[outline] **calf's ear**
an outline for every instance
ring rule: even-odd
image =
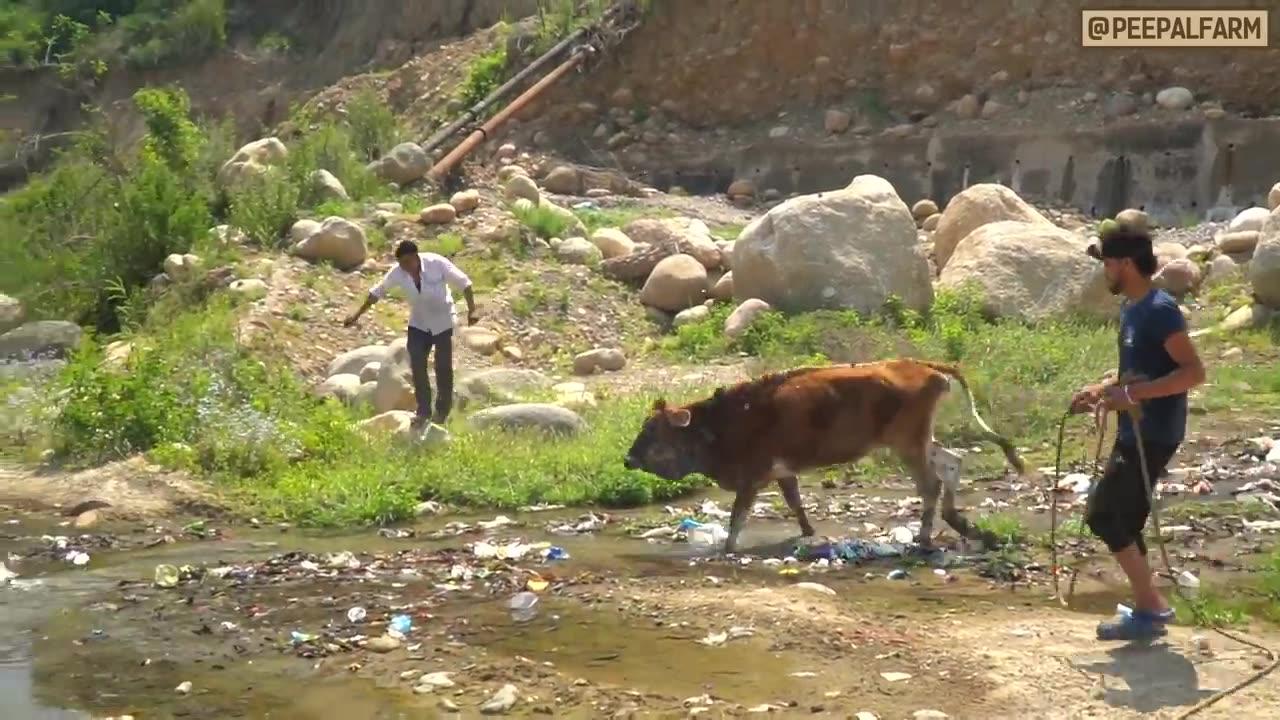
[[[671,411],[667,414],[672,426],[684,428],[689,426],[691,421],[691,412],[686,409],[680,408]]]

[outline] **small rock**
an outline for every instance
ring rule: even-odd
[[[188,681],[184,681],[175,688],[175,692],[182,695],[185,695],[190,693],[193,687],[192,682]]]
[[[228,287],[230,292],[252,301],[264,298],[268,293],[269,288],[263,280],[255,278],[248,279],[239,279],[232,282]]]
[[[947,714],[940,711],[929,709],[924,709],[913,712],[913,716],[914,720],[944,720],[949,717]]]
[[[452,195],[449,202],[453,207],[457,215],[461,215],[472,211],[479,207],[481,201],[481,197],[478,191],[474,189],[460,191]]]
[[[481,707],[481,713],[486,715],[505,714],[513,708],[518,700],[518,690],[514,685],[506,684]]]
[[[401,642],[399,639],[386,635],[372,638],[366,641],[365,648],[372,652],[381,653],[389,653],[401,647]]]
[[[1158,92],[1155,97],[1155,102],[1163,108],[1171,110],[1185,110],[1191,108],[1195,102],[1193,93],[1185,87],[1173,86],[1164,89]]]
[[[1256,230],[1251,231],[1229,232],[1218,234],[1215,240],[1219,251],[1226,254],[1246,254],[1254,251],[1258,243],[1261,233]]]
[[[939,214],[939,209],[937,205],[933,200],[927,198],[920,200],[913,205],[911,209],[912,214],[917,223],[921,223],[926,219],[933,215]]]
[[[924,219],[924,220],[921,224],[921,229],[931,232],[936,229],[942,217],[942,213],[936,213]]]
[[[673,328],[677,328],[689,324],[697,323],[709,317],[710,313],[710,308],[705,305],[699,305],[681,311],[676,314],[672,323]]]
[[[99,517],[97,510],[89,510],[77,516],[73,523],[74,527],[82,529],[86,528],[90,528],[97,524]]]
[[[591,375],[597,370],[608,372],[618,371],[624,368],[627,361],[622,350],[617,348],[598,348],[578,354],[573,361],[573,371],[575,375]]]
[[[1134,114],[1138,109],[1138,104],[1137,100],[1133,95],[1126,93],[1118,93],[1109,97],[1104,103],[1103,108],[1103,112],[1106,117],[1114,118]]]
[[[457,216],[457,211],[453,205],[448,203],[441,203],[425,208],[420,215],[420,221],[424,224],[447,224],[453,222]]]
[[[841,134],[848,130],[852,119],[851,115],[847,112],[836,109],[830,109],[826,111],[824,119],[824,128],[827,133],[832,134]]]
[[[963,119],[976,119],[980,113],[982,108],[981,104],[976,96],[972,94],[967,94],[955,102],[952,107],[952,111],[959,117]]]
[[[736,338],[742,336],[759,315],[772,309],[768,302],[755,298],[744,300],[726,319],[723,331],[727,337]]]
[[[1149,218],[1146,212],[1142,210],[1134,208],[1129,208],[1122,211],[1115,216],[1115,221],[1121,225],[1125,225],[1140,230],[1149,230]]]
[[[557,245],[553,245],[556,257],[561,263],[588,266],[598,265],[604,258],[602,250],[596,245],[582,237],[573,237],[565,240]]]
[[[879,720],[878,716],[874,713],[865,711],[862,711],[855,714],[855,720]]]

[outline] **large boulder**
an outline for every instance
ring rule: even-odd
[[[355,374],[344,373],[331,376],[313,390],[315,397],[322,398],[332,397],[345,404],[353,404],[360,390],[362,384],[359,376]]]
[[[287,148],[278,138],[268,137],[247,144],[241,147],[233,157],[226,161],[220,169],[216,179],[221,187],[230,188],[249,178],[265,174],[270,167],[284,161],[287,157]]]
[[[326,376],[330,377],[341,374],[359,374],[364,367],[372,362],[381,362],[389,350],[387,345],[370,345],[354,349],[340,354],[331,361],[327,369]]]
[[[456,383],[457,392],[465,398],[485,401],[512,402],[522,394],[549,388],[554,384],[546,375],[534,370],[513,368],[493,368],[469,374]]]
[[[344,201],[349,201],[350,197],[347,191],[339,179],[332,173],[327,170],[320,169],[313,172],[310,179],[315,190],[321,198]]]
[[[1269,219],[1271,214],[1267,208],[1259,207],[1251,207],[1240,212],[1230,221],[1225,232],[1230,233],[1253,231],[1260,231]]]
[[[586,424],[578,414],[562,406],[542,403],[518,403],[485,409],[470,416],[469,422],[478,428],[493,428],[505,430],[536,430],[552,434],[569,435],[577,434],[586,428]]]
[[[373,401],[375,412],[382,413],[392,410],[417,411],[406,339],[402,337],[392,342],[381,359]]]
[[[83,332],[79,326],[71,322],[45,320],[25,323],[0,335],[0,357],[23,357],[48,354],[61,355],[78,345]]]
[[[1248,276],[1255,296],[1260,303],[1272,308],[1280,308],[1280,213],[1274,213],[1264,225],[1252,258],[1248,265]]]
[[[1176,296],[1180,296],[1199,287],[1203,278],[1200,266],[1188,258],[1178,258],[1170,261],[1162,266],[1153,278],[1154,284]]]
[[[1107,290],[1102,265],[1085,254],[1090,240],[1047,223],[1003,221],[981,226],[961,241],[939,278],[939,287],[957,289],[973,281],[986,295],[988,310],[999,316],[1032,320],[1074,311],[1095,315],[1114,315],[1118,308],[1118,299]]]
[[[676,254],[659,261],[641,289],[640,301],[645,305],[670,312],[677,312],[705,301],[708,288],[708,277],[705,266],[690,255]]]
[[[590,240],[601,252],[604,259],[625,256],[634,251],[635,243],[621,230],[614,228],[599,228],[591,235]]]
[[[665,246],[675,242],[678,252],[694,257],[707,269],[714,269],[720,267],[722,261],[720,249],[705,223],[701,220],[680,217],[659,219],[643,218],[632,221],[623,227],[623,233],[635,243],[656,247]]]
[[[414,142],[405,142],[394,147],[389,153],[369,164],[368,170],[383,180],[405,186],[423,177],[430,168],[430,157]]]
[[[844,189],[795,197],[777,205],[745,228],[733,248],[733,291],[735,300],[760,299],[780,310],[790,312],[828,308],[853,309],[867,314],[879,309],[892,293],[913,309],[924,310],[932,301],[931,277],[925,254],[917,248],[915,222],[910,211],[889,182],[875,175],[859,175]]]
[[[7,332],[12,329],[19,326],[25,318],[25,311],[20,301],[7,295],[0,294],[0,333]]]
[[[350,271],[362,266],[368,255],[367,239],[363,230],[358,224],[337,216],[332,216],[325,219],[320,228],[296,244],[292,250],[295,255],[311,261],[328,261],[342,271]]]
[[[1015,221],[1053,225],[1050,221],[1032,206],[1024,201],[1009,187],[992,183],[981,183],[970,187],[950,199],[937,224],[933,237],[935,262],[940,269],[945,267],[960,241],[982,225],[1002,221]]]
[[[1267,207],[1273,211],[1280,207],[1280,182],[1278,182],[1273,185],[1268,194],[1267,201]]]

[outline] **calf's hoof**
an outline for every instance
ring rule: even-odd
[[[810,524],[805,526],[801,526],[801,533],[802,537],[812,537],[816,535],[816,530]]]

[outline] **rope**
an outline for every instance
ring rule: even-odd
[[[1234,685],[1207,698],[1178,716],[1178,720],[1190,717],[1231,695],[1256,682],[1280,667],[1280,654],[1258,643],[1230,632],[1211,622],[1178,583],[1160,527],[1158,507],[1154,497],[1154,489],[1148,468],[1140,426],[1141,410],[1135,406],[1123,411],[1130,415],[1136,438],[1140,467],[1147,493],[1157,542],[1165,569],[1164,576],[1173,582],[1175,591],[1191,610],[1195,618],[1200,624],[1229,639],[1259,650],[1271,660],[1270,664]],[[1055,593],[1064,608],[1068,602],[1059,592],[1057,560],[1056,529],[1056,499],[1053,495],[1061,472],[1060,467],[1066,418],[1073,414],[1069,409],[1059,424],[1059,428],[1054,486],[1050,488],[1052,567]],[[1100,403],[1094,418],[1101,418],[1098,427],[1098,449],[1095,459],[1095,469],[1100,461],[1102,442],[1105,435],[1107,412]]]

